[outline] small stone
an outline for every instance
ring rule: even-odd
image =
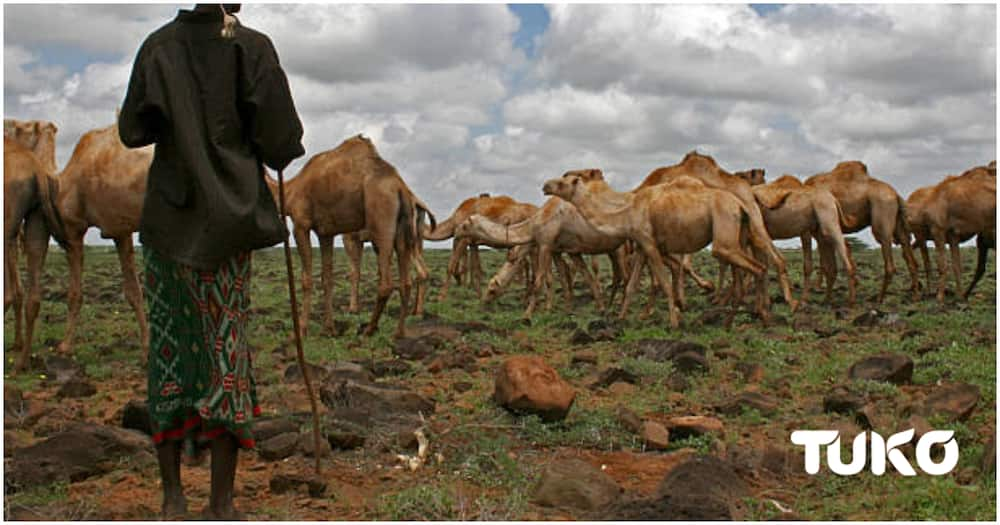
[[[532,499],[534,503],[544,506],[577,509],[589,511],[598,510],[616,502],[621,497],[622,489],[610,476],[590,464],[578,459],[555,460],[545,467],[538,483],[534,489]]]
[[[574,345],[585,345],[593,343],[595,341],[593,337],[586,331],[581,329],[576,329],[572,335],[569,342]]]
[[[269,488],[271,493],[278,494],[283,494],[295,490],[304,485],[306,486],[309,497],[318,498],[322,497],[326,490],[327,485],[325,481],[321,479],[296,473],[276,473],[271,478],[269,482]]]
[[[617,382],[625,382],[631,384],[635,384],[639,382],[639,377],[621,368],[612,367],[602,371],[596,381],[590,385],[590,389],[595,390],[599,388],[606,388]]]
[[[271,438],[258,444],[258,453],[261,458],[270,461],[278,461],[294,454],[298,446],[298,441],[299,437],[297,433],[285,433]]]
[[[689,381],[683,373],[675,372],[668,377],[666,383],[667,388],[674,392],[682,392],[688,389],[689,385]]]
[[[719,410],[723,413],[729,415],[736,415],[747,409],[756,409],[761,415],[768,416],[774,414],[777,410],[778,406],[778,402],[772,398],[758,392],[749,391],[745,391],[719,406]]]
[[[299,425],[291,419],[283,417],[262,417],[254,420],[251,427],[254,436],[258,443],[262,442],[279,435],[287,433],[298,433],[299,429]]]
[[[667,422],[666,426],[673,436],[679,439],[696,436],[700,436],[708,434],[714,434],[721,435],[723,431],[723,422],[717,418],[702,416],[680,416],[670,418]]]
[[[657,422],[648,420],[643,422],[640,435],[646,448],[650,450],[666,450],[669,444],[669,439],[670,435],[668,430],[661,424]]]
[[[764,378],[765,373],[764,369],[760,364],[746,361],[744,361],[737,364],[735,368],[737,372],[741,375],[744,381],[748,383],[760,383]]]
[[[590,351],[581,351],[574,354],[571,359],[571,365],[587,364],[588,365],[596,365],[598,362],[598,357],[596,352]]]
[[[824,398],[823,403],[824,412],[831,413],[839,413],[848,415],[853,414],[865,405],[865,400],[859,396],[852,393],[844,387],[837,387]]]
[[[544,421],[556,421],[564,419],[568,413],[576,395],[572,386],[562,379],[554,369],[537,356],[512,356],[505,361],[498,372],[495,381],[494,400],[501,406],[516,412],[526,412],[540,415]]]
[[[926,398],[923,411],[924,415],[943,414],[953,421],[961,421],[967,419],[975,408],[980,398],[980,390],[977,386],[964,383],[953,383],[938,387]]]
[[[302,373],[298,363],[293,363],[286,368],[283,375],[283,380],[286,384],[293,383],[303,383],[303,378]],[[306,367],[309,372],[309,376],[312,383],[316,384],[324,381],[328,371],[322,366],[310,363],[306,363]]]
[[[298,435],[298,447],[306,457],[313,457],[315,448],[315,439],[311,430]],[[321,436],[320,443],[320,457],[328,457],[331,453],[331,446],[327,438],[325,441]]]
[[[460,381],[452,384],[453,390],[459,393],[463,393],[471,390],[474,386],[472,383],[464,381]]]
[[[404,375],[410,372],[413,367],[406,361],[399,359],[389,359],[375,362],[371,370],[374,376],[378,377],[395,376]]]
[[[96,387],[90,381],[78,376],[74,376],[64,382],[55,395],[59,398],[79,398],[90,397],[97,393]]]
[[[633,411],[622,405],[618,405],[616,408],[616,418],[620,425],[630,432],[638,434],[642,431],[643,420]]]
[[[855,362],[848,371],[848,376],[852,379],[865,379],[877,381],[885,381],[898,385],[909,383],[912,378],[914,363],[908,356],[897,354],[890,354],[886,353],[867,357]]]

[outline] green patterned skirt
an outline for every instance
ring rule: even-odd
[[[251,254],[247,252],[232,258],[213,271],[200,271],[166,258],[144,246],[145,272],[144,281],[150,328],[150,346],[148,380],[148,404],[153,427],[153,440],[157,445],[165,440],[183,440],[186,453],[195,454],[211,440],[227,432],[231,433],[243,448],[254,448],[254,441],[250,425],[255,416],[260,415],[246,334],[248,323]]]

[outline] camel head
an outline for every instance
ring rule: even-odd
[[[752,186],[764,184],[766,183],[765,176],[765,170],[761,168],[756,168],[748,170],[733,173],[733,175],[738,176],[744,179]]]
[[[562,178],[573,177],[578,177],[585,182],[604,181],[603,171],[599,169],[584,169],[582,170],[571,170],[563,174]]]
[[[586,182],[579,176],[568,173],[559,178],[550,180],[544,183],[543,188],[543,194],[551,196],[555,196],[572,203],[576,199],[584,195],[586,191]]]

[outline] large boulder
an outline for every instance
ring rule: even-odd
[[[545,506],[592,511],[603,508],[617,501],[621,496],[622,488],[608,475],[584,461],[576,459],[555,460],[544,468],[539,482],[534,489],[532,500],[536,503]]]
[[[262,442],[282,434],[289,433],[298,433],[299,429],[299,424],[291,419],[286,417],[261,417],[254,420],[251,427],[254,437],[257,442]]]
[[[74,422],[65,430],[31,446],[19,449],[6,472],[8,485],[15,490],[61,482],[76,482],[114,470],[122,458],[130,458],[134,461],[153,461],[153,447],[151,439],[142,433],[110,426]]]
[[[710,508],[713,514],[719,507],[712,500],[724,503],[730,515],[734,517],[739,515],[738,509],[742,503],[741,499],[750,495],[749,487],[726,462],[714,456],[695,456],[672,469],[665,477],[658,488],[657,493],[659,497],[669,497],[676,501],[687,501],[691,503],[697,503],[697,507]],[[707,496],[708,500],[701,500]]]
[[[888,382],[898,385],[909,383],[912,379],[914,364],[911,358],[905,355],[885,353],[864,358],[854,363],[848,371],[848,376],[852,379],[863,379]]]
[[[573,403],[576,393],[572,386],[562,379],[555,370],[540,358],[535,356],[514,356],[507,359],[499,369],[495,381],[494,399],[499,405],[512,411],[536,414],[546,421],[557,421],[565,418]]]
[[[434,402],[409,389],[385,384],[366,384],[351,380],[347,380],[325,385],[321,388],[320,393],[321,400],[330,409],[347,408],[358,410],[370,414],[387,413],[430,414],[434,412],[435,406]]]
[[[258,443],[257,447],[260,457],[269,461],[276,461],[284,459],[294,454],[298,447],[299,439],[299,434],[290,432],[278,435]]]

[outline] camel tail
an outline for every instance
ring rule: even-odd
[[[433,231],[437,226],[436,218],[425,203],[420,199],[414,195],[413,197],[417,213],[417,219],[418,233],[420,232],[420,228],[423,223],[425,217],[429,219],[430,225],[430,230]]]
[[[909,247],[909,243],[911,236],[909,224],[906,218],[906,202],[897,193],[897,203],[898,205],[896,221],[896,230],[895,235],[897,243],[903,246],[904,250]]]
[[[36,170],[35,176],[39,191],[39,195],[45,220],[52,236],[64,250],[68,247],[66,229],[58,209],[56,202],[59,191],[59,180],[50,176],[43,170]]]
[[[404,191],[400,190],[397,195],[399,208],[397,214],[397,222],[396,227],[397,235],[402,235],[403,243],[411,250],[415,249],[417,239],[419,238],[419,233],[417,230],[417,220],[412,203]]]
[[[989,249],[995,246],[995,240],[993,243],[981,233],[977,237],[977,265],[973,279],[963,296],[967,299],[985,272]]]

